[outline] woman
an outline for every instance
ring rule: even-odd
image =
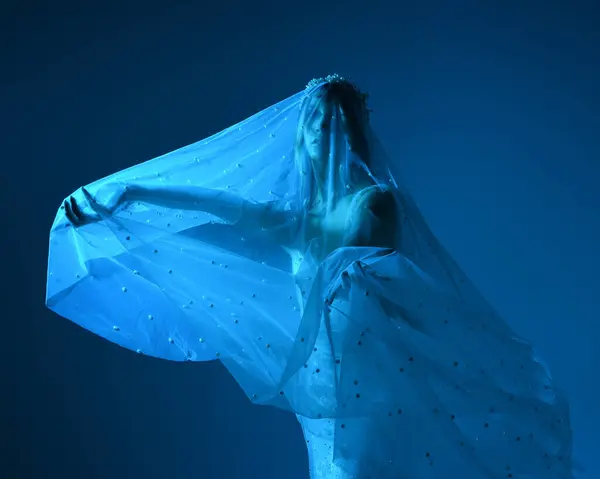
[[[52,230],[48,303],[53,310],[102,336],[131,349],[163,358],[197,360],[220,358],[254,402],[286,408],[297,414],[307,440],[312,478],[438,478],[571,477],[571,443],[568,408],[529,345],[518,339],[483,299],[432,235],[411,198],[396,182],[393,170],[370,128],[366,98],[349,81],[333,76],[311,82],[305,91],[213,137],[91,185],[68,199]]]

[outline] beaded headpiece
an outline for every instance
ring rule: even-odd
[[[335,73],[324,77],[311,79],[306,86],[305,91],[307,93],[315,87],[324,83],[340,85],[346,93],[356,97],[363,114],[367,120],[371,111],[368,107],[368,102],[369,94],[361,92],[354,82]]]

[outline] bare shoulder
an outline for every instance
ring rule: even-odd
[[[377,186],[371,186],[361,190],[354,196],[349,217],[349,226],[345,238],[346,244],[356,246],[373,246],[389,248],[394,248],[397,228],[397,210],[396,201],[393,191]]]
[[[364,212],[368,212],[380,219],[388,218],[396,214],[397,207],[395,197],[392,191],[388,188],[375,186],[371,186],[360,191],[357,196],[357,200],[360,204],[361,208]]]

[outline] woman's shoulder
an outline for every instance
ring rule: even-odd
[[[391,188],[385,186],[373,185],[362,189],[357,193],[354,200],[360,209],[369,211],[377,217],[385,217],[396,212],[396,200],[393,192]]]

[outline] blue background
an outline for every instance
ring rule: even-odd
[[[405,178],[433,229],[481,290],[521,335],[533,342],[571,398],[576,454],[591,478],[600,477],[597,455],[600,451],[600,278],[600,188],[600,16],[593,2],[498,1],[402,2],[230,0],[222,3],[181,2],[23,2],[3,5],[0,15],[1,113],[2,309],[0,476],[11,478],[174,478],[308,478],[301,428],[291,414],[251,405],[220,363],[176,364],[141,357],[112,345],[44,309],[48,231],[61,200],[80,186],[98,178],[208,136],[302,89],[310,78],[334,72],[350,76],[372,94],[373,123],[390,154],[404,166]]]

